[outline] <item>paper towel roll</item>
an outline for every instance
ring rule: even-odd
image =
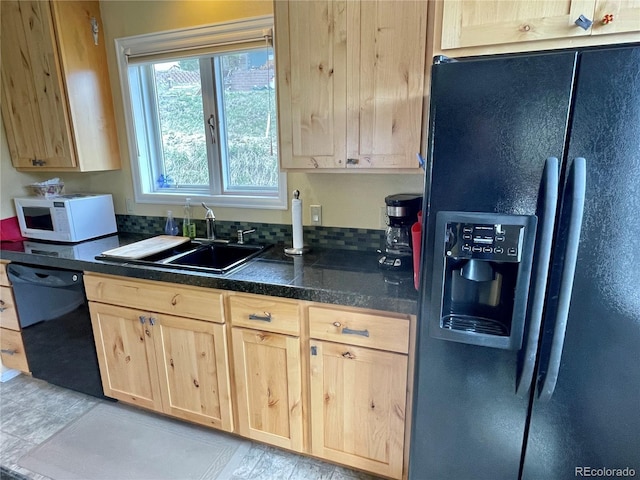
[[[292,219],[293,241],[293,249],[303,249],[303,237],[302,214],[302,200],[293,198],[292,201]]]

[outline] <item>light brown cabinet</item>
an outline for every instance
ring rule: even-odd
[[[256,295],[233,295],[229,298],[232,329],[234,366],[239,434],[250,438],[295,451],[304,451],[303,433],[302,378],[299,335],[300,323],[297,302]]]
[[[426,38],[427,2],[421,1],[323,1],[282,1],[274,2],[281,167],[285,169],[418,169],[416,155],[421,149]]]
[[[640,0],[547,0],[530,2],[522,0],[488,1],[480,0],[446,0],[431,3],[430,27],[433,37],[433,54],[443,54],[449,56],[460,56],[572,47],[640,41]],[[588,20],[580,26],[575,22],[581,18]]]
[[[17,311],[15,305],[12,288],[6,272],[6,266],[8,262],[0,261],[0,356],[2,363],[5,367],[25,372],[29,372],[28,364],[24,347]]]
[[[152,332],[150,325],[145,324],[148,320],[148,312],[93,302],[89,302],[91,317],[104,392],[106,396],[114,398],[146,408],[161,412],[162,406]]]
[[[2,32],[2,115],[13,165],[18,169],[38,169],[46,171],[88,171],[120,169],[120,158],[118,146],[99,3],[95,1],[19,1],[7,0],[1,2]]]
[[[169,285],[157,282],[125,280],[114,277],[86,274],[84,278],[89,304],[104,391],[107,396],[187,420],[229,431],[233,430],[226,330],[223,320],[220,293],[214,290]],[[176,313],[203,311],[202,315],[196,319],[171,315],[167,312]],[[160,298],[154,308],[148,308],[155,298]],[[193,306],[190,301],[199,301]]]
[[[415,316],[274,297],[89,273],[84,273],[85,288],[89,302],[103,384],[107,396],[183,419],[234,432],[248,438],[399,480],[407,475],[415,326]]]
[[[405,460],[407,434],[406,427],[410,402],[408,398],[410,317],[352,309],[343,309],[314,305],[309,307],[310,353],[310,409],[312,453],[320,457],[393,478],[401,478],[406,469]]]

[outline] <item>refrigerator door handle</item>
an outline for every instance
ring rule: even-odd
[[[559,160],[554,157],[549,157],[545,164],[542,183],[541,202],[539,213],[540,227],[538,233],[539,239],[534,260],[534,270],[531,275],[534,283],[532,288],[525,349],[519,360],[516,387],[516,395],[525,396],[529,391],[533,378],[544,305],[554,233],[555,219],[559,193]]]
[[[548,401],[554,392],[559,372],[566,330],[576,265],[583,216],[586,191],[586,159],[579,157],[574,159],[571,169],[565,193],[571,188],[572,201],[567,233],[567,239],[563,254],[564,261],[561,273],[557,307],[547,369],[545,374],[539,380],[539,390],[538,397],[540,401]]]

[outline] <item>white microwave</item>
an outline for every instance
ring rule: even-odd
[[[113,200],[111,194],[72,194],[49,198],[39,197],[15,198],[14,201],[18,220],[22,236],[33,239],[54,241],[68,243],[73,243],[114,233],[117,231]]]

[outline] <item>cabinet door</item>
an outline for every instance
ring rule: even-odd
[[[227,357],[227,346],[224,325],[178,317],[162,315],[157,317],[154,328],[154,340],[158,365],[164,412],[170,415],[228,431],[233,430]]]
[[[275,25],[275,43],[277,67],[281,164],[283,168],[344,168],[346,155],[346,110],[347,42],[345,2],[338,2],[331,0],[314,1],[274,1]]]
[[[443,9],[442,26],[442,49],[447,49],[561,38],[587,36],[591,34],[591,27],[585,30],[574,23],[581,14],[593,21],[594,9],[594,0],[545,0],[535,1],[513,0],[496,1],[474,0],[448,0],[442,4]]]
[[[90,311],[102,381],[105,395],[130,403],[158,411],[162,411],[162,407],[153,340],[154,330],[149,321],[149,314],[143,311],[89,302]]]
[[[312,446],[312,453],[323,458],[393,478],[401,478],[403,466],[407,368],[407,356],[399,354],[326,342],[310,340],[310,371]]]
[[[60,70],[58,53],[54,40],[54,30],[49,2],[39,1],[5,1],[1,2],[2,30],[2,101],[3,122],[7,131],[7,139],[15,167],[33,167],[32,159],[45,161],[44,167],[75,167],[75,154],[70,143],[71,132],[65,104],[66,95]]]
[[[10,329],[0,328],[0,356],[1,362],[5,367],[22,371],[28,373],[29,369],[21,333]]]
[[[421,142],[427,22],[427,1],[411,1],[391,2],[383,0],[379,1],[346,2],[348,31],[347,136],[347,168],[418,168],[416,153],[421,152]]]
[[[74,150],[81,171],[107,170],[120,168],[120,157],[111,88],[108,71],[104,30],[101,20],[100,5],[98,1],[75,1],[65,0],[52,3],[53,16],[60,55],[61,70],[64,77],[68,114],[73,127],[73,138]],[[97,41],[93,37],[92,22],[97,26]]]
[[[596,0],[595,15],[592,35],[597,35],[628,32],[636,32],[640,31],[640,0]],[[607,15],[612,15],[612,21],[604,20]]]
[[[0,286],[0,327],[18,331],[20,331],[20,326],[13,296],[12,287]]]
[[[232,332],[235,379],[236,380],[239,433],[244,436],[295,451],[303,451],[303,440],[301,386],[300,339],[288,336],[233,327]]]

